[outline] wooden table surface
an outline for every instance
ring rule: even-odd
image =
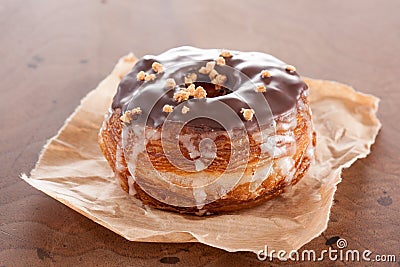
[[[274,55],[295,66],[303,76],[335,80],[351,85],[363,92],[373,94],[381,98],[378,116],[384,125],[368,157],[358,161],[343,173],[343,180],[338,187],[328,226],[325,232],[302,248],[320,251],[334,244],[338,237],[345,238],[350,249],[368,249],[377,254],[394,254],[398,257],[392,266],[400,266],[400,171],[399,118],[400,86],[398,81],[400,74],[400,1],[374,1],[370,0],[342,1],[297,0],[293,1],[263,1],[249,0],[238,3],[230,1],[165,1],[93,0],[89,1],[13,0],[0,0],[0,163],[0,266],[75,266],[79,265],[118,266],[258,266],[281,265],[278,261],[261,263],[253,253],[230,253],[198,243],[169,244],[130,242],[97,224],[23,182],[19,177],[20,173],[29,173],[47,139],[54,135],[85,94],[95,87],[111,70],[119,57],[131,51],[137,55],[156,54],[174,46],[191,45],[202,47],[263,51]],[[325,261],[325,265],[354,265],[354,263]],[[372,265],[364,262],[358,265]]]

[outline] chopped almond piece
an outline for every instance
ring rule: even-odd
[[[152,67],[153,70],[157,73],[162,73],[164,71],[163,66],[163,65],[158,62],[153,62]]]
[[[184,80],[185,84],[189,84],[194,83],[197,79],[197,74],[193,73],[191,73],[187,75],[184,78]]]
[[[178,102],[181,102],[189,99],[190,93],[189,91],[185,90],[180,90],[180,91],[175,93],[173,97],[174,100]]]
[[[207,94],[206,90],[203,87],[199,86],[198,86],[195,91],[193,97],[199,99],[206,98]]]
[[[146,76],[146,73],[144,71],[140,71],[137,75],[137,80],[140,81],[144,81]]]
[[[168,89],[172,89],[175,88],[176,84],[175,80],[172,78],[168,78],[166,81],[165,86],[164,84],[164,88]]]
[[[189,92],[190,96],[193,96],[195,92],[195,85],[193,84],[190,85],[186,88],[182,90],[184,90],[188,92]]]
[[[219,66],[221,66],[226,64],[225,59],[222,57],[218,57],[216,60],[216,64]]]
[[[227,78],[225,75],[218,74],[215,78],[211,80],[211,83],[215,84],[222,85],[226,82]]]
[[[257,92],[266,92],[266,87],[263,85],[258,85],[256,89]]]
[[[163,111],[163,112],[170,113],[173,111],[173,106],[166,104],[165,106],[164,104]]]
[[[120,118],[121,121],[128,124],[128,122],[129,124],[131,120],[131,116],[129,111],[128,111],[124,113]]]
[[[183,106],[182,111],[183,114],[185,114],[191,109],[186,106]]]
[[[155,74],[148,74],[150,75],[146,75],[145,80],[146,81],[151,81],[156,79],[156,78]]]
[[[225,50],[222,50],[220,54],[220,56],[225,57],[223,58],[227,58],[232,57],[232,55],[229,51]]]
[[[262,71],[261,72],[261,76],[262,78],[266,78],[271,77],[271,75],[269,71],[268,70],[264,70]]]
[[[142,111],[140,107],[137,107],[131,110],[127,110],[120,118],[121,121],[125,123],[130,123],[133,118],[133,115],[138,115],[142,113]]]
[[[210,61],[206,63],[206,70],[210,72],[214,69],[216,62],[212,61]]]
[[[293,73],[297,70],[296,69],[293,65],[286,65],[286,68],[285,69],[291,73]]]
[[[201,67],[198,72],[202,74],[208,74],[208,73],[205,67]]]
[[[240,112],[243,114],[244,119],[248,121],[252,120],[254,113],[255,113],[253,109],[248,109],[242,108]]]
[[[131,110],[131,114],[141,114],[142,112],[141,108],[139,107],[137,107]]]
[[[199,73],[204,74],[208,74],[214,69],[216,62],[214,61],[210,61],[208,62],[207,62],[205,67],[201,67],[199,71]]]
[[[214,68],[209,74],[210,81],[211,80],[212,80],[219,74]]]

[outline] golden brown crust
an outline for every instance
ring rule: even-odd
[[[287,186],[296,184],[306,173],[311,163],[312,159],[306,152],[309,146],[315,146],[315,133],[313,132],[311,141],[309,135],[312,130],[311,116],[308,110],[308,99],[302,98],[306,107],[306,112],[298,110],[297,115],[297,125],[294,130],[296,142],[296,152],[292,157],[295,163],[295,172],[293,178],[289,183],[285,182],[285,177],[276,172],[272,172],[269,176],[261,185],[260,189],[256,195],[249,193],[249,184],[241,184],[237,186],[224,197],[203,206],[200,211],[197,207],[183,207],[173,206],[158,200],[149,195],[135,182],[134,185],[135,197],[141,200],[145,204],[160,209],[184,213],[192,213],[201,215],[206,211],[213,214],[218,213],[239,210],[257,205],[282,193]],[[121,111],[117,109],[110,114],[109,118],[105,120],[101,131],[99,137],[100,146],[105,156],[125,191],[129,193],[128,177],[131,175],[128,169],[123,153],[119,152],[121,145],[122,122],[119,119],[121,115]],[[180,173],[181,171],[170,163],[163,152],[160,140],[150,140],[146,147],[149,158],[155,169],[159,171],[166,171],[174,173]],[[213,162],[205,171],[219,173],[224,171],[229,161],[230,150],[225,147],[230,147],[229,140],[216,139],[215,143],[217,147],[217,155]],[[260,149],[257,143],[250,138],[250,157],[248,166],[246,168],[245,172],[253,172],[260,154]],[[181,147],[184,156],[188,158],[188,151]],[[145,180],[147,177],[140,177],[140,174],[136,173],[137,179]]]

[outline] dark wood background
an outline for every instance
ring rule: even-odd
[[[177,266],[270,266],[268,262],[259,262],[253,253],[230,253],[200,244],[167,244],[130,242],[84,217],[31,187],[18,177],[21,172],[29,173],[47,139],[54,135],[85,94],[95,87],[111,70],[119,57],[131,51],[137,55],[156,54],[174,46],[191,45],[202,47],[261,51],[270,53],[297,67],[300,73],[308,77],[336,80],[353,86],[362,92],[374,94],[382,99],[378,114],[383,126],[369,157],[357,162],[343,173],[343,181],[339,184],[327,231],[302,248],[320,251],[334,244],[338,237],[345,238],[350,249],[368,249],[377,254],[396,254],[397,260],[392,266],[400,266],[400,212],[400,147],[399,143],[400,59],[400,1],[375,1],[371,0],[343,1],[298,0],[292,1],[203,1],[165,1],[93,0],[89,1],[13,0],[0,0],[0,165],[0,266],[97,265],[166,266],[170,264]],[[355,265],[351,263],[325,261],[326,265]]]

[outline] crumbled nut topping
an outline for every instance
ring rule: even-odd
[[[223,58],[227,58],[232,57],[232,55],[229,51],[225,50],[222,50],[220,54],[220,56],[225,57]]]
[[[227,77],[224,75],[218,74],[215,78],[211,80],[211,83],[219,85],[223,85],[227,80]]]
[[[213,70],[215,66],[216,62],[212,61],[210,61],[206,63],[206,69],[211,72],[211,70]]]
[[[130,112],[128,112],[128,111],[124,113],[120,118],[121,121],[125,123],[130,123],[131,119]]]
[[[189,84],[194,83],[197,79],[197,74],[195,73],[190,73],[184,77],[184,80],[185,84]]]
[[[262,71],[261,72],[261,76],[262,78],[266,78],[271,77],[271,75],[269,71],[268,70],[264,70]]]
[[[214,69],[216,62],[214,61],[210,61],[208,62],[207,62],[205,67],[201,67],[199,71],[199,73],[204,74],[208,74]]]
[[[186,88],[182,89],[184,90],[188,92],[189,92],[190,96],[193,96],[195,92],[195,86],[196,85],[192,84],[190,85]]]
[[[144,71],[140,71],[137,75],[137,80],[140,81],[144,81],[146,77],[146,73]]]
[[[206,68],[205,67],[201,67],[198,71],[199,73],[204,74],[208,74]]]
[[[220,56],[220,58],[219,56],[216,60],[216,64],[219,66],[225,65],[226,63],[224,58]]]
[[[183,106],[182,111],[183,114],[185,114],[191,109],[186,106]]]
[[[257,92],[266,92],[266,87],[263,85],[258,85],[256,89]]]
[[[173,111],[173,106],[166,104],[165,106],[164,104],[163,111],[163,112],[170,113]]]
[[[168,78],[166,81],[166,82],[164,86],[166,89],[171,89],[175,88],[176,84],[175,80],[172,78]]]
[[[242,108],[240,112],[243,114],[244,119],[248,121],[252,120],[253,116],[255,112],[253,109],[248,109]]]
[[[121,121],[125,123],[130,123],[133,118],[133,115],[138,115],[142,113],[142,111],[140,107],[137,107],[131,110],[126,111],[120,118]]]
[[[162,73],[164,70],[163,65],[158,62],[153,62],[152,67],[153,70],[157,73]]]
[[[206,98],[207,94],[206,90],[201,86],[198,86],[195,90],[194,95],[193,93],[194,98],[200,99],[205,98]]]
[[[293,73],[297,70],[296,69],[293,65],[286,65],[286,68],[285,69],[291,73]]]
[[[214,69],[209,73],[209,76],[210,80],[214,79],[219,73]]]
[[[190,93],[189,91],[185,90],[181,90],[178,92],[174,93],[173,99],[178,102],[181,102],[189,99]]]
[[[145,81],[151,81],[156,79],[156,75],[154,74],[150,74],[145,76]]]
[[[131,113],[132,115],[136,115],[137,114],[138,115],[142,113],[142,111],[140,107],[137,107],[133,109],[132,108]]]

